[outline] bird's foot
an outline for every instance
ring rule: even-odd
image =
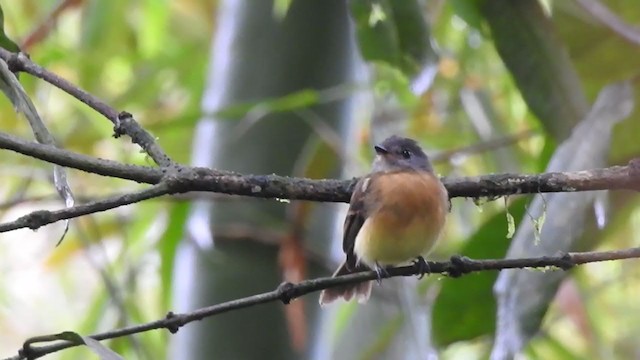
[[[377,262],[376,262],[374,271],[376,272],[377,276],[377,282],[380,286],[383,276],[385,277],[389,275],[386,269]]]
[[[418,275],[418,280],[423,279],[424,275],[431,272],[430,268],[428,264],[425,259],[421,256],[418,256],[413,262],[414,267],[416,267]]]

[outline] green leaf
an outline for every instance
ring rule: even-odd
[[[7,50],[15,53],[20,52],[20,50],[19,46],[6,35],[4,29],[4,16],[2,8],[0,3],[0,47],[1,47]]]
[[[419,102],[419,98],[410,90],[410,82],[406,75],[398,69],[383,63],[379,63],[375,65],[376,75],[376,81],[374,85],[374,92],[378,95],[383,96],[389,93],[393,93],[399,102],[404,108],[409,109],[414,108]]]
[[[234,120],[241,119],[253,112],[258,113],[275,113],[296,110],[306,108],[316,104],[320,101],[321,97],[317,91],[305,89],[277,98],[268,99],[258,102],[234,104],[217,111],[214,115],[218,118],[223,119]]]
[[[169,6],[166,5],[167,0],[144,0],[143,5],[144,20],[140,25],[138,29],[138,34],[139,40],[138,45],[142,54],[146,57],[150,58],[162,51],[164,45],[163,40],[167,38],[166,32],[171,28],[168,23],[169,17]]]
[[[274,0],[273,5],[273,13],[275,18],[279,20],[281,20],[285,18],[291,6],[292,2],[292,0]]]
[[[512,239],[515,233],[516,228],[515,224],[515,220],[513,216],[509,211],[508,209],[504,212],[506,212],[507,228],[507,233],[506,238],[508,239]]]
[[[457,279],[447,279],[443,281],[442,287],[433,307],[433,333],[435,343],[439,346],[445,346],[457,341],[472,339],[484,335],[492,334],[495,328],[495,318],[496,306],[492,290],[493,285],[497,277],[498,272],[483,272],[475,274],[471,274]],[[463,255],[473,258],[503,258],[510,243],[504,237],[508,227],[508,221],[505,221],[505,211],[495,215],[482,226],[469,240],[465,247],[459,252]],[[519,199],[511,205],[506,213],[519,220],[523,218],[526,199]]]
[[[482,0],[477,2],[480,12],[488,23],[497,50],[513,77],[530,110],[535,114],[548,132],[557,140],[561,140],[569,136],[574,125],[584,117],[589,109],[580,81],[564,47],[558,37],[550,20],[537,0],[500,1],[492,0]]]
[[[90,337],[82,336],[82,338],[87,347],[88,347],[95,353],[103,360],[125,360],[120,355],[112,351],[103,345],[98,341]]]
[[[608,86],[612,81],[635,77],[640,64],[637,45],[632,45],[618,32],[603,24],[601,20],[606,18],[606,14],[600,14],[600,18],[596,18],[581,9],[576,9],[576,5],[569,1],[551,1],[554,28],[563,40],[566,48],[583,83],[588,99],[594,99],[603,87]],[[626,22],[631,26],[640,16],[640,9],[636,0],[622,0],[612,1],[600,1],[600,4],[618,16],[618,21]],[[618,31],[624,32],[624,27]]]
[[[640,59],[637,55],[638,47],[632,45],[617,33],[607,26],[603,26],[600,21],[581,11],[576,12],[575,4],[571,2],[552,1],[552,8],[554,25],[558,33],[562,37],[578,73],[583,82],[586,94],[589,99],[595,98],[602,88],[606,86],[616,79],[634,78],[640,66]],[[640,151],[640,142],[635,140],[636,136],[640,131],[640,107],[636,107],[630,118],[618,124],[614,130],[610,152],[610,164],[624,163],[637,156]],[[635,0],[604,1],[601,3],[618,16],[619,20],[631,23],[640,17],[640,8]],[[634,82],[636,103],[640,103],[640,87]]]
[[[430,31],[423,14],[424,10],[419,1],[395,1],[393,0],[389,2],[395,22],[400,50],[400,56],[402,63],[406,68],[406,74],[411,77],[420,71],[426,62],[430,60],[436,61],[436,55],[430,44]]]
[[[539,246],[541,238],[540,236],[546,217],[546,211],[547,213],[546,206],[547,204],[544,195],[540,195],[542,200],[543,208],[542,212],[540,216],[536,218],[530,218],[533,223],[534,230],[535,244]]]
[[[180,203],[172,206],[169,212],[169,222],[163,235],[159,242],[160,264],[160,274],[162,286],[163,304],[165,308],[168,308],[171,299],[172,281],[174,265],[174,261],[178,245],[183,236],[189,207],[188,203]]]
[[[449,0],[448,3],[452,8],[455,14],[466,22],[470,26],[477,30],[482,32],[482,22],[483,18],[479,11],[478,6],[478,0]]]
[[[586,358],[581,356],[564,343],[555,338],[552,334],[544,333],[540,337],[533,340],[525,349],[524,354],[528,355],[527,358],[534,359],[544,359],[567,360],[577,360]]]
[[[356,312],[358,305],[356,302],[348,302],[338,308],[332,328],[333,339],[338,339],[346,335],[345,331],[352,320]]]
[[[397,316],[384,324],[381,328],[377,329],[378,335],[374,342],[363,350],[362,359],[375,359],[391,345],[393,340],[398,334],[402,326],[404,319],[403,315],[397,315]]]
[[[24,345],[25,348],[35,343],[48,342],[59,340],[67,341],[73,344],[80,345],[85,345],[101,358],[101,360],[124,360],[124,358],[109,349],[96,340],[90,337],[80,335],[74,332],[66,331],[61,333],[49,335],[34,337],[27,340]]]
[[[336,153],[340,149],[335,149],[323,139],[317,136],[311,136],[300,152],[300,154],[294,166],[294,175],[315,179],[329,178],[335,176],[334,171],[339,168]]]
[[[417,74],[428,60],[435,57],[433,50],[430,45],[430,36],[428,27],[422,14],[423,10],[418,2],[414,0],[393,1],[387,0],[351,0],[351,14],[355,21],[359,48],[364,59],[370,62],[386,64],[403,72],[406,76],[411,77]]]

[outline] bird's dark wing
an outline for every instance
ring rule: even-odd
[[[362,177],[357,183],[351,196],[349,209],[345,219],[343,231],[343,250],[346,255],[346,263],[347,269],[352,271],[355,270],[357,263],[357,258],[354,252],[355,240],[357,235],[368,216],[367,205],[365,202],[365,195],[370,188],[373,178],[369,177]]]

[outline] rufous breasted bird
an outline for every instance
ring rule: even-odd
[[[344,223],[343,238],[343,249],[347,259],[332,276],[336,276],[373,269],[379,273],[384,272],[384,266],[406,264],[413,260],[427,266],[423,256],[427,255],[435,245],[441,234],[449,208],[449,200],[447,190],[435,174],[427,156],[415,140],[392,135],[374,148],[376,153],[371,172],[358,181],[351,197],[349,210]],[[361,303],[366,302],[371,295],[372,281],[362,283],[352,284],[326,289],[320,295],[320,305],[326,305],[340,298],[348,301],[355,298]]]

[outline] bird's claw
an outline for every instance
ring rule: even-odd
[[[431,272],[428,264],[425,259],[421,256],[418,256],[413,262],[414,267],[416,267],[418,275],[418,280],[423,279],[424,275]]]
[[[389,275],[386,269],[382,266],[376,262],[375,270],[377,277],[377,281],[378,285],[381,285],[381,281],[384,275],[384,277],[385,277]]]

